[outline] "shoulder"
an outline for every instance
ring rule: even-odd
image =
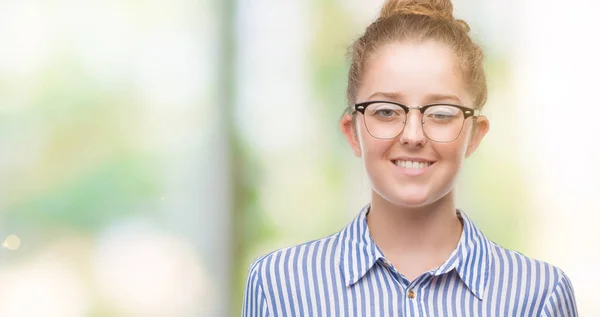
[[[249,274],[259,276],[261,280],[279,279],[283,276],[290,276],[300,273],[312,273],[321,272],[325,269],[332,267],[339,261],[339,232],[329,236],[319,239],[292,246],[281,248],[259,257],[252,262],[249,269]]]
[[[562,279],[567,278],[566,274],[558,267],[550,263],[527,256],[519,252],[505,248],[491,241],[491,263],[492,273],[494,273],[512,278],[524,277],[544,286],[551,289]]]
[[[570,307],[561,307],[567,311],[576,311],[574,295],[570,279],[564,271],[558,267],[550,263],[529,257],[519,252],[502,247],[495,243],[491,242],[490,263],[489,278],[491,287],[490,292],[502,292],[502,290],[512,290],[514,300],[525,302],[529,305],[536,311],[546,310],[559,302]],[[567,314],[567,316],[572,316],[572,314]]]

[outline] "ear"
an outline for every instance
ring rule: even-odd
[[[477,117],[475,123],[474,121],[475,126],[473,128],[472,134],[467,148],[466,157],[468,157],[476,150],[484,136],[486,135],[489,129],[489,120],[485,116],[481,115]]]
[[[353,123],[353,117],[349,114],[345,114],[340,121],[340,127],[342,131],[350,145],[353,151],[357,157],[361,157],[362,153],[360,145],[358,138],[357,132]]]

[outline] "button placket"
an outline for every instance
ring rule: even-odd
[[[404,312],[405,316],[416,317],[421,316],[420,301],[418,289],[416,286],[411,284],[408,288],[405,289],[404,300]]]
[[[422,302],[421,297],[423,289],[427,286],[430,281],[430,274],[424,274],[408,285],[408,286],[405,290],[404,300],[405,308],[405,314],[408,316],[421,316],[424,312],[422,308]]]

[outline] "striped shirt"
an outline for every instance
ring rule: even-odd
[[[437,269],[424,273],[411,282],[406,279],[385,257],[373,241],[368,229],[366,218],[369,208],[367,204],[350,224],[339,232],[328,237],[303,244],[278,250],[259,258],[250,266],[242,310],[242,317],[273,316],[459,316],[578,316],[572,285],[568,277],[558,268],[547,263],[531,259],[519,253],[505,249],[487,239],[461,209],[456,211],[463,224],[463,230],[457,247],[446,261]]]

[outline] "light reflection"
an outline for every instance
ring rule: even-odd
[[[207,283],[199,258],[192,247],[184,241],[136,223],[127,223],[108,231],[101,240],[95,252],[93,264],[93,276],[103,297],[117,310],[129,316],[189,316],[198,315],[201,309],[206,309],[209,304],[207,297]]]
[[[0,269],[0,317],[78,317],[87,316],[89,299],[85,288],[75,270],[62,261],[43,258],[33,258],[28,264]]]
[[[21,244],[21,241],[19,237],[15,235],[9,235],[4,241],[2,244],[3,247],[9,250],[14,251],[18,250]]]

